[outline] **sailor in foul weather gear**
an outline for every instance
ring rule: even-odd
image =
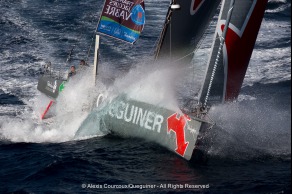
[[[86,60],[80,60],[79,68],[80,67],[88,67],[89,65],[84,61]]]
[[[70,68],[70,72],[68,74],[67,80],[68,79],[74,76],[75,74],[76,76],[76,70],[74,65],[73,64]]]

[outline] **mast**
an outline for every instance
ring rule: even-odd
[[[166,17],[164,24],[163,29],[160,35],[159,39],[155,53],[155,60],[157,60],[158,56],[159,56],[162,45],[163,42],[169,25],[171,21],[171,16],[173,11],[176,10],[180,9],[180,5],[178,4],[176,4],[175,0],[171,0]],[[170,39],[170,43],[171,45],[171,41]]]

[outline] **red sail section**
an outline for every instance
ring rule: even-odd
[[[203,0],[194,0],[193,10],[197,10],[202,3]]]
[[[225,43],[223,48],[223,52],[219,50],[221,42],[219,41],[227,19],[228,13],[230,8],[231,0],[223,0],[215,35],[209,60],[204,83],[199,96],[199,102],[209,105],[217,104],[236,99],[239,94],[251,56],[264,13],[266,5],[268,0],[236,0],[233,9],[232,15],[230,19],[229,27],[225,39]],[[213,73],[215,69],[215,74]]]
[[[228,101],[236,99],[238,96],[245,76],[250,59],[255,43],[257,36],[262,20],[267,1],[268,0],[259,0],[256,4],[253,11],[251,16],[249,19],[245,29],[239,34],[229,27],[227,34],[225,43],[227,48],[228,64],[228,70],[226,91],[225,100]],[[224,30],[224,25],[222,25],[221,29]]]

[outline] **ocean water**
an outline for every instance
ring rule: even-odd
[[[93,88],[90,84],[90,77],[80,75],[76,82],[67,85],[68,89],[60,97],[54,110],[59,118],[46,122],[40,121],[39,115],[48,100],[37,91],[36,86],[42,67],[46,62],[51,61],[55,70],[63,76],[72,64],[78,65],[80,59],[85,59],[92,39],[103,4],[103,0],[42,0],[0,0],[0,168],[0,193],[118,193],[122,192],[139,193],[170,193],[174,192],[193,193],[290,193],[291,189],[291,21],[291,0],[270,0],[268,4],[239,100],[233,103],[213,107],[210,114],[216,124],[210,135],[210,148],[207,155],[208,160],[203,163],[190,163],[154,143],[133,138],[123,138],[112,135],[105,131],[101,131],[100,136],[77,141],[73,140],[75,133],[87,115],[83,105],[92,101],[96,93],[107,91],[102,83]],[[99,71],[102,79],[111,85],[110,95],[122,91],[129,90],[142,96],[150,95],[155,90],[151,86],[157,84],[157,79],[150,79],[152,74],[158,79],[164,75],[152,65],[151,60],[164,19],[169,1],[146,0],[147,23],[141,37],[134,47],[103,36],[101,42]],[[200,85],[212,39],[213,22],[206,38],[194,58],[192,66],[182,70],[184,79],[174,88],[177,94],[177,106],[187,108],[189,100],[196,94]],[[69,51],[73,48],[73,54],[69,63],[65,64]],[[144,84],[140,91],[133,89],[136,82]],[[198,185],[207,188],[190,188],[186,185]],[[121,185],[132,188],[107,188]],[[149,185],[156,188],[138,188]],[[88,61],[93,62],[93,52]],[[147,100],[156,100],[154,95]],[[166,98],[172,102],[172,97]],[[89,84],[84,86],[84,81]]]

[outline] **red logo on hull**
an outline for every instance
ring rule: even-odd
[[[180,155],[183,156],[185,155],[185,152],[189,143],[190,142],[186,142],[185,137],[185,127],[187,123],[187,121],[189,121],[191,120],[187,115],[181,116],[178,118],[178,113],[175,113],[167,119],[168,127],[168,132],[169,134],[172,130],[176,135],[176,143],[177,147],[175,151]]]

